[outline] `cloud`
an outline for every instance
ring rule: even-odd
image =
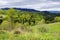
[[[0,5],[5,5],[9,2],[3,1],[5,2],[1,1],[0,0]]]
[[[26,8],[30,8],[38,10],[59,10],[60,8],[60,0],[0,0],[0,8],[3,7],[13,7]]]
[[[60,0],[48,0],[51,1],[56,2],[60,2]]]

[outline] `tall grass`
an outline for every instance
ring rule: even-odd
[[[10,22],[4,21],[6,22],[2,22],[4,23],[0,25],[2,30],[0,30],[0,40],[60,40],[60,23],[56,23],[48,24],[40,24],[33,26],[26,26],[18,23],[17,22],[15,27],[13,27],[15,28],[11,30],[13,31],[9,31],[6,29],[10,29],[9,28],[8,24],[9,25],[8,23]],[[16,29],[19,33],[21,29],[21,33],[17,34],[16,33],[15,35]]]

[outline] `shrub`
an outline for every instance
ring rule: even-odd
[[[40,32],[44,33],[45,32],[46,33],[50,30],[48,28],[44,27],[40,27],[39,30]]]

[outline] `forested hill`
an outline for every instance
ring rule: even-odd
[[[44,19],[45,23],[51,23],[56,21],[54,21],[56,17],[60,16],[60,13],[55,13],[55,12],[53,13],[51,11],[39,11],[34,9],[26,9],[26,8],[2,8],[0,9],[0,14],[3,14],[3,15],[9,15],[12,16],[13,18],[11,19],[18,20],[20,22],[20,21],[23,21],[21,23],[23,23],[24,24],[27,20],[29,24],[31,23],[29,21],[32,21],[35,24],[35,22],[38,22],[41,21],[42,19]],[[59,20],[58,21],[60,21],[60,19],[58,18]],[[19,18],[17,19],[17,18]],[[16,19],[15,19],[16,18]]]

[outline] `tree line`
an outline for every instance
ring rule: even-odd
[[[41,21],[43,19],[44,19],[44,23],[50,23],[59,22],[60,20],[60,18],[56,16],[45,14],[41,12],[29,12],[18,10],[16,10],[12,8],[11,8],[7,10],[0,10],[0,24],[4,21],[6,20],[10,22],[12,23],[10,24],[13,24],[17,22],[20,23],[24,24],[27,23],[30,25],[34,25]],[[3,15],[3,16],[2,17],[2,15]],[[5,16],[5,17],[4,18],[4,16]]]

